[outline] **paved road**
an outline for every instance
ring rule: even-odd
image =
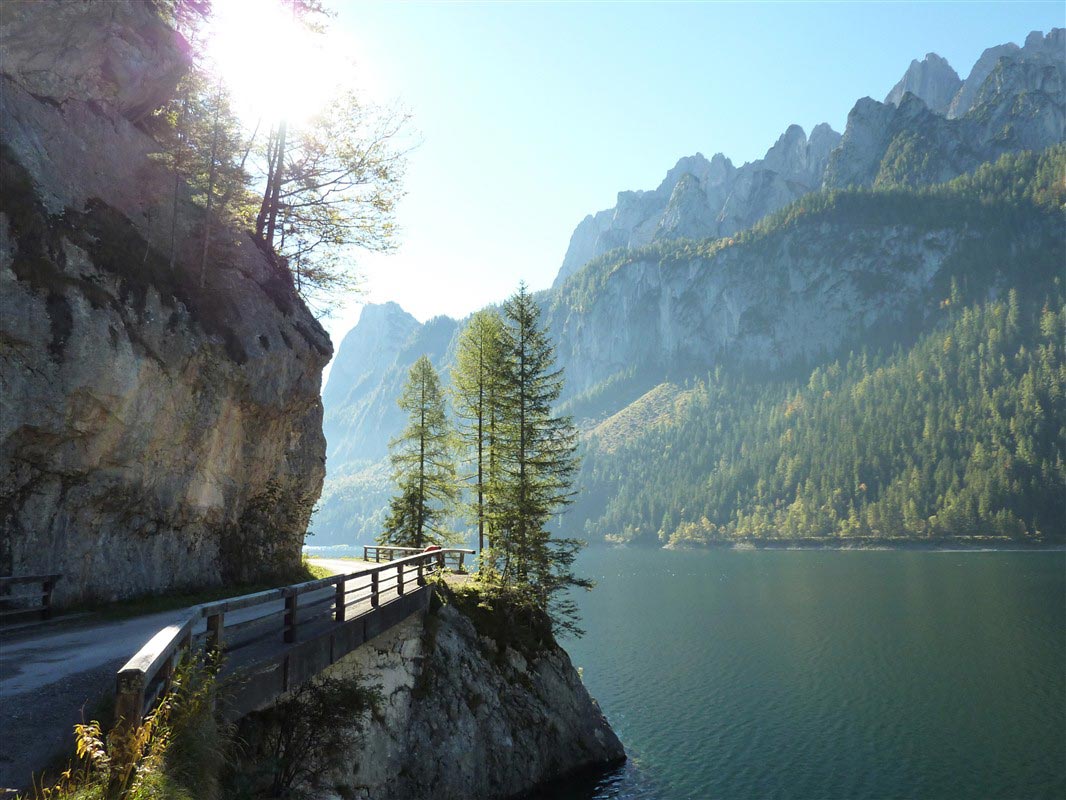
[[[52,761],[56,754],[70,751],[73,724],[102,716],[107,698],[114,691],[116,671],[164,626],[184,622],[190,610],[179,609],[118,621],[99,621],[90,617],[9,633],[0,638],[0,789],[27,784],[30,772]],[[275,616],[283,607],[282,600],[227,614],[227,624]],[[333,570],[334,574],[354,572],[365,565],[360,561],[314,558],[311,563]],[[333,594],[332,588],[301,596],[301,603],[310,604]],[[198,632],[205,629],[201,621]]]
[[[102,622],[83,618],[65,625],[61,622],[39,629],[27,628],[0,638],[0,697],[5,701],[16,695],[44,687],[72,674],[89,670],[120,659],[125,662],[162,628],[183,622],[188,616],[189,610],[184,608],[123,620]],[[227,623],[241,622],[261,617],[273,616],[283,609],[283,601],[278,601],[227,614]],[[332,570],[333,574],[350,573],[365,565],[362,561],[331,559],[313,559],[312,564]],[[329,595],[332,590],[327,589],[322,592],[301,596],[301,602],[307,603]],[[202,622],[194,633],[202,632],[206,626]]]

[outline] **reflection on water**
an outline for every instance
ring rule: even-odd
[[[1066,798],[1066,552],[813,551],[671,551],[597,548],[582,553],[578,572],[597,581],[596,590],[578,595],[587,636],[563,642],[628,751],[631,760],[619,768],[546,788],[530,800],[730,800],[773,798],[804,800],[882,800],[886,798]],[[362,555],[353,548],[306,548],[316,556]]]
[[[631,757],[629,761],[619,766],[576,777],[541,787],[536,791],[523,798],[523,800],[595,800],[654,800],[662,796],[662,792],[654,786],[647,775],[643,774],[637,762]]]
[[[678,800],[712,798],[1066,798],[1066,553],[833,552],[674,552],[599,548],[582,554],[581,572],[599,582],[596,591],[579,596],[587,637],[564,644],[634,760],[621,770],[543,797]]]

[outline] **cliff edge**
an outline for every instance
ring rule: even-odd
[[[323,800],[357,797],[375,800],[506,798],[521,796],[544,784],[587,770],[604,768],[625,761],[624,749],[596,703],[588,693],[564,649],[549,634],[535,642],[515,638],[516,624],[502,603],[490,612],[478,605],[478,594],[439,589],[429,612],[412,617],[343,658],[324,673],[335,678],[355,678],[380,687],[382,703],[367,721],[363,743],[327,776],[319,776]]]
[[[324,476],[325,443],[321,430],[320,375],[333,350],[328,337],[295,293],[289,273],[240,231],[216,232],[218,242],[203,270],[199,259],[203,213],[160,160],[160,148],[148,131],[146,115],[170,97],[188,65],[187,45],[149,2],[68,3],[9,2],[0,21],[4,50],[0,87],[0,397],[0,574],[62,573],[55,601],[108,600],[188,586],[257,579],[298,565],[305,527]]]

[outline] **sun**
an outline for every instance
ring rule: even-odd
[[[294,17],[291,5],[284,0],[215,0],[206,32],[206,54],[213,68],[218,71],[230,91],[234,107],[241,116],[251,119],[286,120],[289,125],[298,125],[326,107],[346,80],[351,69],[330,34],[310,31]]]

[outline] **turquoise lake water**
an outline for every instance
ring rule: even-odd
[[[598,548],[581,555],[580,570],[598,582],[596,590],[579,597],[587,636],[563,642],[630,754],[629,764],[609,776],[551,793],[558,798],[658,800],[776,798],[815,800],[878,798],[1066,798],[1066,554],[1059,552],[779,551],[668,551]]]

